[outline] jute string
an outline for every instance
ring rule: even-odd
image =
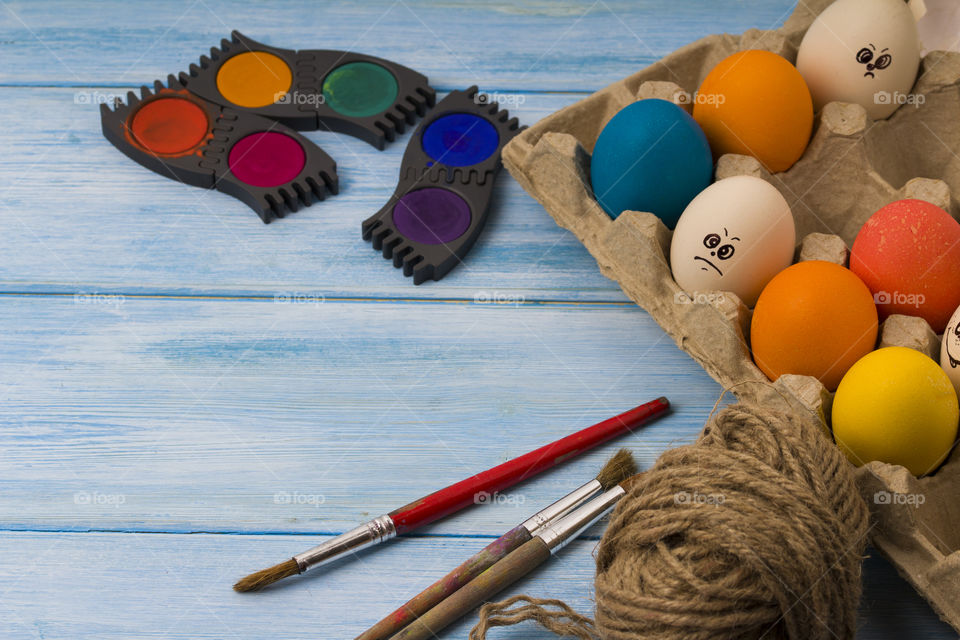
[[[815,423],[796,416],[745,405],[733,405],[715,414],[694,444],[666,451],[649,471],[635,478],[615,510],[597,551],[595,621],[578,614],[560,601],[518,596],[482,607],[478,624],[471,631],[470,640],[484,640],[489,628],[533,620],[558,636],[589,639],[728,640],[753,639],[830,640],[853,638],[861,586],[861,565],[868,528],[868,511],[855,486],[851,466]]]

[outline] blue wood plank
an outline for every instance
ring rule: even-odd
[[[4,528],[60,530],[279,532],[339,532],[442,487],[663,394],[675,401],[675,413],[618,442],[633,449],[641,465],[648,467],[665,448],[693,439],[717,398],[719,387],[664,335],[645,312],[632,305],[499,305],[332,301],[321,304],[285,304],[269,301],[7,296],[0,307],[0,452],[0,506]],[[615,447],[613,443],[509,492],[509,510],[475,509],[429,528],[432,534],[498,534],[595,475]]]
[[[704,0],[677,2],[670,0],[603,0],[592,2],[538,0],[488,2],[379,0],[371,2],[309,2],[286,0],[265,5],[258,2],[172,2],[129,3],[118,0],[97,3],[17,1],[5,2],[0,18],[0,84],[128,86],[180,71],[234,29],[272,45],[292,49],[347,48],[396,60],[426,74],[435,85],[445,89],[460,88],[473,84],[507,90],[595,90],[650,64],[681,45],[711,33],[776,28],[791,11],[795,0]]]
[[[236,594],[229,589],[236,576],[284,557],[292,549],[317,541],[303,536],[262,536],[0,532],[0,574],[5,576],[0,608],[4,639],[66,638],[103,640],[141,638],[202,640],[232,638],[280,638],[291,639],[352,638],[483,545],[487,540],[456,538],[402,538],[356,558],[283,583],[272,589],[254,594]],[[857,636],[859,640],[932,640],[955,637],[947,626],[925,611],[926,604],[883,561],[875,558],[867,561],[864,616]],[[532,574],[504,592],[503,596],[521,593],[562,599],[580,612],[591,616],[595,540],[578,540]],[[496,630],[491,637],[503,640],[525,638],[547,639],[552,636],[529,622],[519,626]],[[445,638],[465,638],[477,618],[473,613],[441,636]]]

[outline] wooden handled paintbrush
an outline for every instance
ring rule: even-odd
[[[595,478],[537,513],[489,544],[450,572],[360,635],[355,640],[383,640],[390,637],[418,618],[501,559],[528,541],[548,524],[565,515],[588,499],[600,492],[608,490],[636,473],[636,465],[629,451],[621,448],[604,466]]]
[[[391,638],[391,640],[429,640],[442,630],[530,572],[545,561],[607,513],[626,492],[622,486],[617,485],[554,522],[547,525],[538,534],[492,566],[427,612]]]
[[[281,579],[298,574],[331,561],[336,558],[413,530],[478,502],[477,495],[491,495],[574,457],[667,411],[670,405],[666,397],[661,397],[466,479],[445,488],[368,522],[275,566],[254,573],[238,581],[233,588],[238,591],[257,590]]]

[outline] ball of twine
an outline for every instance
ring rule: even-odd
[[[853,638],[861,586],[861,563],[869,527],[867,508],[856,488],[850,464],[816,424],[802,417],[736,404],[719,412],[706,426],[696,443],[664,452],[653,468],[628,484],[597,551],[596,614],[594,622],[575,613],[562,603],[521,596],[484,606],[470,639],[482,640],[489,628],[532,619],[559,635],[610,640],[653,638],[665,640],[790,639]],[[526,602],[521,608],[509,609],[517,601]]]

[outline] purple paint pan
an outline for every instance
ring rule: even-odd
[[[443,188],[429,187],[407,193],[399,199],[393,210],[393,222],[398,231],[409,239],[422,244],[433,245],[445,244],[456,240],[470,227],[471,213],[468,203],[461,197],[452,191]]]

